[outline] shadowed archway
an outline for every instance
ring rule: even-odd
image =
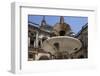
[[[38,59],[41,60],[49,60],[49,57],[47,56],[42,56]]]

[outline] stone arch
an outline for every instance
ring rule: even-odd
[[[38,59],[41,60],[49,60],[49,57],[44,55],[45,56],[42,56]]]
[[[42,40],[43,43],[47,38],[48,37],[43,37]]]

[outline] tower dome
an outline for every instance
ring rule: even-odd
[[[71,30],[70,25],[64,22],[64,17],[62,15],[60,18],[60,22],[55,24],[53,28],[53,33],[58,36],[63,36],[70,32]]]

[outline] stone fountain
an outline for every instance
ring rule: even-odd
[[[44,50],[45,51],[51,53],[52,55],[56,55],[54,54],[61,52],[59,53],[64,53],[64,52],[68,54],[69,55],[73,53],[78,51],[81,47],[82,45],[80,41],[80,40],[77,39],[72,37],[66,36],[56,36],[58,37],[53,37],[44,41],[42,47]]]

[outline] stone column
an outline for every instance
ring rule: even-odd
[[[30,37],[28,37],[28,47],[30,47]]]
[[[42,37],[41,39],[41,47],[42,45]]]
[[[34,40],[34,47],[36,47],[36,40]]]
[[[38,48],[38,38],[39,34],[38,36],[38,30],[36,33],[36,48]]]

